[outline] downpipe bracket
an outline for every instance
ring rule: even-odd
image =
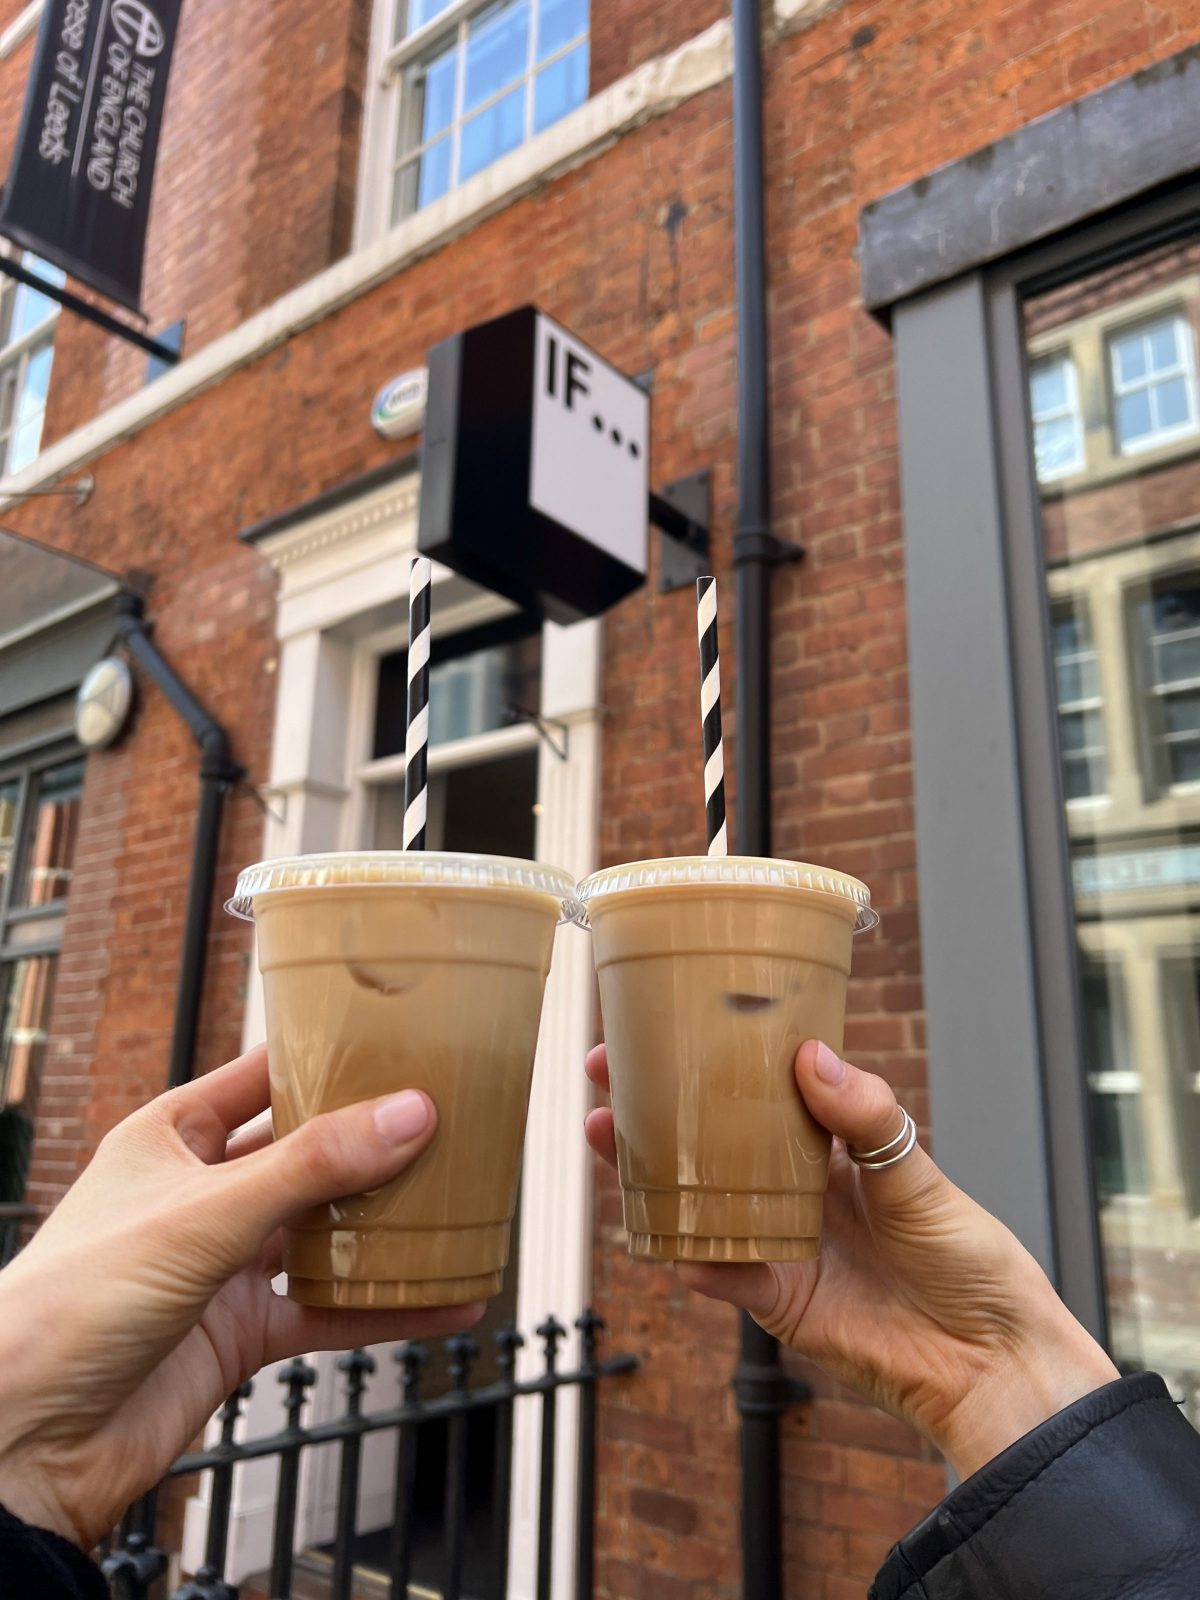
[[[797,563],[805,557],[805,548],[797,543],[780,539],[773,533],[766,531],[756,532],[741,532],[735,536],[732,564],[735,569],[752,564],[760,564],[774,567]]]
[[[802,1379],[790,1376],[776,1364],[738,1363],[732,1382],[737,1412],[743,1416],[781,1416],[791,1409],[812,1399],[813,1392],[809,1384]]]

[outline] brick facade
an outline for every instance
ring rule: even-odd
[[[846,1049],[860,1064],[885,1074],[927,1128],[894,382],[889,336],[861,309],[854,252],[859,209],[884,192],[1200,38],[1200,20],[1188,0],[978,4],[918,0],[898,9],[858,3],[812,6],[769,38],[765,63],[775,529],[808,552],[773,580],[773,793],[776,852],[842,867],[868,880],[884,924],[856,949]],[[91,465],[98,487],[87,507],[34,501],[6,514],[24,533],[98,561],[147,590],[159,645],[227,728],[254,784],[266,778],[275,691],[272,576],[236,531],[389,459],[367,418],[373,390],[451,331],[532,299],[629,371],[654,373],[654,476],[659,483],[704,467],[714,473],[715,571],[728,574],[736,486],[730,96],[727,82],[689,99],[109,449]],[[174,73],[147,259],[147,308],[156,327],[185,315],[189,354],[338,257],[348,248],[367,25],[365,0],[241,6],[188,0]],[[163,1084],[196,795],[196,751],[160,696],[146,690],[131,737],[88,763],[78,862],[35,1153],[34,1199],[48,1207],[109,1125]],[[607,1600],[732,1600],[738,1586],[736,1433],[728,1381],[737,1343],[732,1313],[683,1294],[668,1271],[633,1264],[624,1253],[615,1183],[597,1173],[595,1291],[616,1343],[645,1357],[643,1373],[602,1402],[599,1594]],[[885,1551],[943,1492],[942,1468],[908,1430],[806,1369],[817,1397],[784,1424],[788,1592],[799,1600],[859,1600]],[[607,862],[701,847],[703,818],[695,796],[694,616],[687,594],[658,596],[654,570],[646,589],[617,608],[606,624],[601,857]],[[49,438],[60,438],[141,383],[143,358],[64,318],[50,397]],[[594,76],[599,87],[717,18],[714,8],[594,0]],[[199,1053],[206,1068],[237,1050],[249,955],[246,930],[215,912]],[[255,800],[243,792],[230,801],[217,882],[221,898],[262,837]],[[10,141],[29,45],[0,67],[0,148]],[[728,680],[736,673],[728,609],[722,643]]]

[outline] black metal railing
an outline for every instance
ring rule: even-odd
[[[36,1207],[24,1203],[10,1202],[0,1202],[0,1268],[7,1265],[16,1254],[20,1235],[20,1229],[23,1223],[33,1220],[37,1215]]]
[[[467,1546],[468,1420],[472,1413],[491,1411],[494,1420],[485,1591],[474,1600],[507,1600],[514,1412],[517,1401],[541,1397],[541,1437],[536,1600],[549,1600],[554,1531],[557,1392],[567,1386],[580,1388],[576,1583],[576,1600],[592,1600],[598,1382],[637,1369],[637,1359],[629,1354],[597,1359],[602,1320],[588,1309],[574,1323],[580,1335],[580,1362],[573,1371],[558,1371],[559,1347],[568,1330],[551,1315],[536,1331],[543,1347],[543,1374],[520,1382],[515,1376],[517,1352],[526,1341],[510,1324],[495,1334],[497,1379],[471,1389],[471,1369],[481,1350],[474,1339],[462,1333],[445,1341],[450,1381],[449,1392],[424,1401],[419,1392],[428,1353],[419,1343],[403,1343],[392,1353],[401,1370],[401,1404],[387,1411],[363,1412],[363,1397],[376,1362],[364,1349],[350,1351],[337,1362],[346,1379],[346,1408],[340,1419],[305,1427],[300,1417],[318,1373],[300,1358],[279,1370],[287,1423],[277,1434],[237,1442],[237,1422],[253,1384],[243,1384],[229,1397],[220,1411],[221,1438],[212,1448],[183,1455],[171,1468],[168,1478],[207,1473],[211,1478],[204,1560],[197,1574],[175,1590],[171,1600],[237,1600],[237,1591],[225,1581],[234,1470],[239,1463],[275,1456],[278,1462],[269,1587],[270,1600],[288,1600],[292,1589],[300,1457],[304,1448],[337,1442],[340,1447],[335,1532],[329,1587],[330,1600],[350,1600],[354,1576],[355,1527],[364,1436],[385,1430],[395,1431],[396,1479],[387,1575],[389,1600],[407,1600],[414,1552],[419,1430],[440,1418],[446,1421],[446,1449],[440,1587],[443,1600],[463,1600],[464,1554]],[[130,1508],[102,1561],[113,1600],[146,1600],[169,1564],[167,1553],[155,1543],[157,1489]]]

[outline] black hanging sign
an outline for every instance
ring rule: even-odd
[[[418,543],[420,551],[539,615],[564,624],[598,614],[644,583],[647,569],[649,480],[649,398],[645,390],[551,318],[529,305],[450,337],[429,352]]]
[[[0,232],[131,310],[139,309],[144,248],[152,178],[181,0],[47,0],[12,166],[0,202]]]

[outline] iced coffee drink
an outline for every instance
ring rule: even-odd
[[[273,1119],[277,1137],[321,1112],[409,1087],[426,1091],[439,1110],[435,1138],[410,1169],[382,1189],[311,1209],[285,1230],[284,1261],[290,1296],[309,1305],[415,1306],[466,1303],[497,1293],[507,1259],[542,1000],[556,927],[575,890],[570,875],[532,862],[469,855],[377,852],[303,857],[259,864],[242,872],[230,909],[253,918],[264,985]]]
[[[743,857],[683,857],[616,867],[592,876],[578,890],[592,928],[609,1068],[625,1222],[631,1254],[667,1260],[798,1261],[817,1255],[830,1138],[807,1113],[795,1086],[794,1059],[800,1043],[814,1036],[840,1052],[853,934],[876,923],[865,885],[839,873],[791,862]]]

